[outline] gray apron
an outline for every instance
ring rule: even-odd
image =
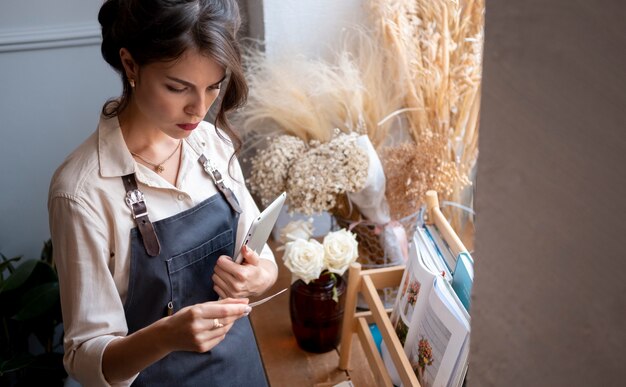
[[[144,238],[147,210],[142,202],[145,217],[141,221],[132,208],[138,227],[131,230],[131,258],[128,293],[124,308],[130,334],[153,323],[166,315],[175,313],[182,308],[199,303],[218,300],[219,296],[214,292],[212,277],[217,259],[221,254],[233,257],[240,209],[232,192],[224,186],[218,172],[213,176],[201,157],[201,162],[214,180],[219,192],[193,208],[154,223],[147,222],[153,229],[153,233]],[[222,342],[206,353],[180,351],[174,352],[143,370],[134,382],[134,386],[268,386],[267,380],[248,316],[237,320]],[[123,177],[128,196],[142,195],[136,186],[133,174]],[[150,251],[146,241],[152,236],[156,241],[157,249]],[[135,191],[131,191],[126,179],[134,181]]]

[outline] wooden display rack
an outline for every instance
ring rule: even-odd
[[[390,309],[385,309],[376,289],[399,286],[406,266],[399,266],[377,269],[361,270],[361,265],[357,263],[350,265],[342,330],[339,364],[340,369],[345,370],[349,368],[353,332],[357,334],[376,380],[378,386],[394,386],[372,336],[369,326],[371,322],[376,323],[400,378],[404,386],[414,386],[421,387],[389,319]],[[428,191],[426,195],[427,213],[426,223],[437,225],[443,239],[447,242],[455,255],[467,250],[440,210],[436,191]],[[370,310],[362,312],[356,312],[357,293],[361,293]]]

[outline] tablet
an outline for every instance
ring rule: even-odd
[[[269,237],[270,234],[277,220],[286,198],[286,193],[283,192],[263,211],[253,221],[244,239],[242,246],[245,245],[257,253],[260,254]],[[240,248],[234,262],[240,263],[243,259]]]

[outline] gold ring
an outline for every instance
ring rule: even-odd
[[[213,329],[218,328],[220,328],[224,326],[222,323],[221,324],[217,318],[214,318],[213,321],[214,324]]]

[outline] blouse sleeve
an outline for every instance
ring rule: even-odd
[[[59,194],[51,197],[49,204],[49,216],[54,258],[59,277],[63,319],[65,331],[64,342],[64,365],[70,375],[84,386],[110,386],[104,377],[102,370],[102,359],[104,351],[109,342],[127,334],[127,326],[122,302],[116,288],[109,264],[112,258],[107,235],[103,228],[101,218],[77,199],[65,194]],[[123,386],[129,385],[136,377],[117,385]]]

